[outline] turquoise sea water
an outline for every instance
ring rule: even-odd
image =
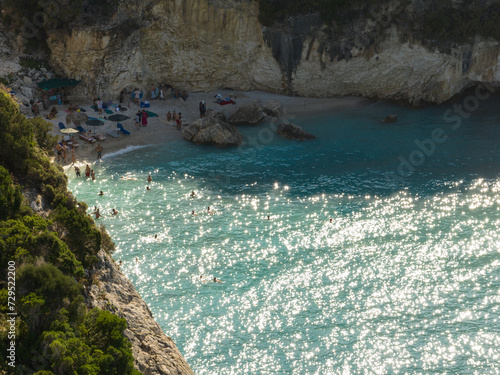
[[[500,299],[500,158],[500,123],[497,110],[500,98],[484,102],[460,124],[442,120],[450,105],[414,110],[379,102],[359,109],[292,119],[319,139],[306,142],[287,141],[271,134],[267,125],[240,129],[253,145],[225,150],[196,146],[184,141],[133,149],[108,156],[96,166],[97,182],[71,176],[70,187],[78,199],[100,208],[104,223],[118,246],[114,258],[123,261],[122,268],[149,305],[156,320],[173,339],[196,374],[342,374],[433,373],[488,374],[499,373],[500,347],[499,303]],[[378,121],[390,112],[399,114],[399,123],[384,125]],[[145,191],[148,172],[153,176],[152,191]],[[121,212],[117,217],[110,216],[112,207]],[[209,282],[216,276],[222,283]],[[198,197],[189,197],[194,189]],[[209,205],[215,214],[207,214]]]

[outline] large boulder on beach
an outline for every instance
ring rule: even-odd
[[[264,115],[263,109],[255,104],[247,104],[239,107],[237,111],[231,115],[229,120],[230,124],[235,125],[254,125],[258,123],[265,118],[265,113]]]
[[[295,124],[291,123],[281,123],[277,128],[276,132],[281,135],[288,139],[301,140],[306,140],[315,139],[317,138],[313,135],[304,131],[301,127]]]
[[[243,139],[242,135],[237,128],[227,123],[223,114],[213,114],[211,116],[197,120],[183,129],[183,134],[184,138],[198,144],[212,144],[218,147],[223,147],[240,145]]]
[[[278,100],[271,100],[269,101],[263,105],[262,109],[265,114],[272,117],[280,117],[283,113],[283,111],[280,104]]]

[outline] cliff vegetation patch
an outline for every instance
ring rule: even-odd
[[[126,321],[109,312],[96,309],[88,311],[83,292],[90,282],[86,279],[87,271],[97,260],[96,254],[102,247],[110,253],[115,247],[103,228],[97,228],[92,219],[86,212],[86,205],[78,202],[67,190],[67,180],[62,170],[50,162],[48,155],[56,140],[49,133],[51,125],[41,118],[27,119],[20,114],[18,106],[4,89],[0,87],[0,138],[2,142],[0,149],[0,316],[0,373],[12,372],[12,362],[19,373],[68,374],[140,374],[134,369],[130,341],[122,334],[126,327]],[[39,215],[32,210],[30,200],[35,201],[45,209]],[[14,360],[6,356],[14,346]]]

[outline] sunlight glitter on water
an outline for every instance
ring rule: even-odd
[[[469,364],[456,360],[472,349],[478,358],[493,360],[500,355],[495,333],[478,332],[464,341],[463,330],[456,327],[480,320],[498,323],[498,310],[483,312],[500,298],[484,295],[484,289],[490,290],[492,282],[499,288],[498,277],[491,278],[499,269],[500,261],[482,263],[481,258],[498,257],[499,220],[488,220],[488,210],[497,209],[500,196],[492,192],[495,185],[477,181],[462,191],[428,197],[413,196],[404,191],[388,197],[318,195],[304,199],[287,195],[288,190],[273,187],[274,193],[218,198],[186,198],[185,191],[192,188],[171,178],[153,183],[151,192],[145,192],[143,183],[130,182],[124,190],[122,181],[112,178],[100,183],[101,188],[116,193],[92,199],[106,212],[115,207],[122,210],[117,218],[105,217],[104,222],[118,243],[116,258],[124,260],[124,269],[149,303],[156,316],[172,336],[189,336],[182,350],[188,359],[199,358],[200,373],[215,373],[208,370],[221,361],[230,361],[229,347],[238,360],[230,365],[243,373],[252,373],[256,368],[248,362],[259,357],[261,373],[327,373],[348,360],[352,371],[371,369],[375,373],[406,371],[420,362],[422,371],[450,368],[459,371]],[[93,184],[82,181],[74,185],[74,193],[87,195]],[[217,285],[200,282],[199,273],[208,281],[215,276],[225,283]],[[291,342],[281,339],[283,335],[297,338]],[[436,330],[441,332],[429,338],[428,333]],[[205,211],[209,204],[215,215]]]
[[[123,261],[122,268],[145,299],[162,328],[171,336],[197,374],[240,374],[443,373],[496,373],[499,352],[500,260],[500,179],[481,177],[469,171],[453,178],[441,178],[435,163],[399,189],[388,191],[383,179],[384,169],[362,170],[358,166],[367,161],[362,152],[350,154],[327,173],[309,168],[320,156],[339,161],[342,157],[330,143],[308,145],[277,140],[264,154],[267,158],[253,164],[235,151],[195,149],[185,143],[119,155],[97,165],[98,183],[73,178],[69,184],[76,196],[91,208],[98,205],[104,215],[102,220],[118,245],[114,258]],[[229,168],[224,184],[212,177],[220,165],[242,165],[234,175]],[[406,130],[411,144],[416,134],[408,126],[398,130],[398,139],[390,144],[398,148]],[[152,191],[146,191],[146,176],[153,173]],[[351,127],[345,126],[345,138],[351,137]],[[118,217],[109,215],[113,207],[120,211]],[[445,151],[437,159],[457,153]],[[448,173],[448,162],[443,162],[443,173]],[[386,154],[376,154],[379,160],[387,160]],[[106,192],[103,197],[96,196],[100,189]],[[121,180],[121,175],[139,180]],[[215,276],[223,283],[211,282]],[[317,148],[316,154],[306,147]]]

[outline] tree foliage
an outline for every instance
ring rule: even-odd
[[[78,374],[139,374],[134,369],[130,343],[123,334],[127,322],[107,312],[97,309],[87,312],[82,291],[86,282],[84,269],[92,266],[101,247],[111,252],[113,243],[103,228],[98,228],[86,211],[86,205],[78,202],[67,190],[67,180],[61,169],[52,164],[45,152],[51,148],[54,140],[49,132],[50,126],[42,119],[29,120],[20,114],[16,103],[0,88],[0,206],[0,373],[10,371],[5,356],[10,343],[7,316],[11,290],[7,289],[9,265],[15,264],[16,332],[16,351],[17,363],[26,365],[26,373],[35,373],[41,375]],[[34,214],[23,195],[25,189],[38,194],[50,210],[49,218]]]

